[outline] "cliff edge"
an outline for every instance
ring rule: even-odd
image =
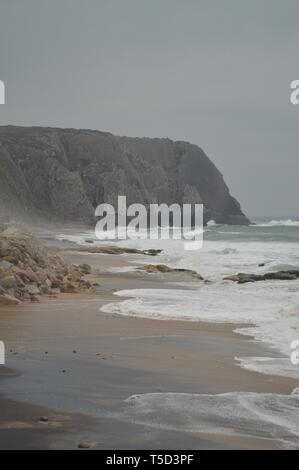
[[[94,210],[97,205],[104,202],[116,205],[118,195],[126,195],[128,204],[138,202],[147,206],[151,203],[205,203],[205,221],[212,219],[217,223],[236,224],[249,224],[248,220],[241,210],[239,203],[230,194],[222,175],[203,151],[198,146],[185,142],[162,139],[120,137],[98,131],[34,127],[30,128],[10,126],[0,127],[0,218],[47,218],[47,220],[90,223],[94,222]]]

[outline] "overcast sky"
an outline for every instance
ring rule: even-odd
[[[0,124],[35,125],[100,129],[120,135],[159,137],[190,141],[201,146],[222,172],[233,195],[237,197],[246,213],[250,215],[299,215],[299,161],[298,142],[299,106],[290,105],[290,82],[299,78],[299,0],[35,0],[0,0],[0,78],[6,84],[6,104],[0,106]]]

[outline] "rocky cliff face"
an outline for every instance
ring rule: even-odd
[[[54,220],[85,222],[94,222],[94,207],[103,202],[116,205],[117,195],[126,195],[128,204],[137,202],[147,205],[151,203],[205,203],[205,220],[214,219],[217,223],[245,224],[249,222],[242,212],[239,203],[231,196],[220,172],[199,147],[185,142],[174,142],[168,139],[156,139],[119,137],[98,131],[48,128],[27,128],[9,126],[0,128],[0,216],[35,217],[43,217]]]

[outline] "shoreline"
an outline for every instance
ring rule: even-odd
[[[4,377],[0,367],[0,407],[7,410],[5,417],[0,417],[0,442],[5,433],[3,422],[10,423],[11,445],[18,446],[18,442],[22,442],[22,429],[15,424],[16,420],[12,405],[10,414],[7,400],[17,400],[19,412],[34,407],[45,407],[75,417],[74,422],[90,423],[95,435],[108,429],[115,448],[131,448],[128,442],[129,436],[135,448],[181,448],[191,448],[220,448],[279,448],[281,444],[277,440],[259,436],[246,437],[197,433],[193,435],[179,431],[156,430],[149,426],[140,426],[117,418],[125,400],[134,394],[167,393],[220,394],[230,392],[243,392],[289,394],[299,385],[298,380],[252,372],[240,367],[234,357],[272,355],[276,352],[249,338],[231,330],[241,326],[237,324],[221,324],[175,320],[163,320],[128,317],[99,311],[102,304],[124,300],[113,295],[114,291],[139,287],[170,288],[171,276],[149,275],[145,273],[112,273],[106,271],[111,267],[123,267],[134,263],[135,256],[100,255],[92,257],[87,254],[67,250],[59,252],[67,262],[86,262],[90,264],[100,285],[94,294],[60,294],[57,299],[44,299],[40,302],[1,309],[0,337],[5,341],[7,348],[7,365],[20,375],[12,377]],[[72,439],[67,445],[76,445],[81,436],[77,424],[61,425]],[[59,447],[59,432],[51,428],[51,438],[45,433],[44,447],[53,438],[54,446]],[[93,448],[107,448],[108,440],[95,438]],[[143,433],[143,442],[139,441],[140,428]],[[110,411],[114,413],[114,418],[106,418]],[[83,414],[78,419],[77,411]],[[88,440],[92,442],[92,437],[88,434]],[[27,446],[34,444],[28,441]]]

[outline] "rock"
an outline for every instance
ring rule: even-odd
[[[81,449],[88,449],[92,446],[88,443],[86,442],[81,442],[78,444],[78,448]]]
[[[230,275],[232,276],[227,276],[223,278],[223,280],[227,280],[231,281],[238,282],[240,279],[239,275]]]
[[[46,283],[47,287],[51,288],[52,287],[52,283],[50,279],[46,278],[45,281],[45,285]]]
[[[40,294],[40,290],[36,284],[30,284],[26,285],[25,289],[27,292],[28,293],[33,296],[38,295]]]
[[[7,289],[15,288],[17,285],[17,281],[15,277],[13,276],[6,276],[0,280],[0,284],[2,288]]]
[[[60,289],[58,288],[52,288],[50,292],[51,295],[56,296],[59,294],[60,294]]]
[[[45,416],[41,416],[39,420],[41,422],[48,422],[49,420],[49,418]]]
[[[73,293],[77,292],[75,285],[70,282],[65,282],[60,285],[60,289],[62,293]]]
[[[19,266],[15,266],[10,270],[19,277],[22,281],[22,282],[26,283],[31,282],[30,276],[27,275],[26,271],[18,267]]]
[[[25,283],[20,277],[16,275],[15,277],[16,281],[16,283],[17,287],[22,288],[26,287],[25,286]]]
[[[140,249],[121,247],[113,245],[109,245],[109,246],[98,247],[92,246],[94,247],[86,247],[82,246],[76,247],[76,251],[92,253],[107,254],[115,255],[130,254],[140,254],[144,255],[155,256],[162,252],[164,250],[156,250],[152,249],[148,250],[138,250]]]
[[[224,280],[230,280],[236,282],[240,283],[238,284],[243,284],[257,281],[262,280],[262,276],[257,275],[253,274],[239,273],[240,274],[225,277]]]
[[[143,253],[150,256],[156,256],[162,252],[164,250],[158,249],[150,249],[148,250],[144,250],[144,252]]]
[[[25,272],[27,277],[31,282],[35,282],[35,283],[39,282],[39,280],[37,276],[29,266],[28,266]]]
[[[0,269],[4,271],[6,271],[10,270],[13,266],[13,264],[5,260],[1,260],[3,261],[0,261]]]
[[[296,275],[289,272],[275,272],[277,273],[272,273],[266,274],[263,276],[266,281],[268,279],[273,280],[293,280],[297,279],[297,277]]]
[[[73,271],[73,269],[68,277],[67,276],[68,281],[75,283],[80,281],[82,278],[82,273],[78,271]]]
[[[36,283],[37,282],[41,283],[46,284],[46,280],[48,279],[48,274],[47,269],[36,267],[38,266],[32,266],[32,271],[36,277],[37,279]]]
[[[5,294],[0,294],[0,306],[3,305],[8,305],[6,306],[13,305],[17,305],[21,302],[18,299],[12,296]]]
[[[49,287],[45,285],[41,285],[40,288],[40,293],[44,295],[45,295],[50,293],[50,291]]]
[[[288,271],[282,271],[266,273],[263,275],[240,273],[236,275],[228,276],[222,279],[237,282],[240,284],[245,284],[245,283],[261,281],[272,280],[295,280],[299,278],[299,270],[292,270]]]
[[[68,292],[73,293],[79,290],[90,290],[91,286],[90,282],[84,279],[84,274],[91,273],[91,267],[87,264],[81,265],[81,270],[73,266],[67,266],[65,262],[58,256],[54,249],[46,248],[29,232],[21,227],[8,226],[0,232],[0,293],[2,297],[1,303],[6,305],[27,300],[38,301],[40,295],[53,295],[61,292]],[[13,262],[7,261],[9,258]]]
[[[53,279],[51,283],[52,290],[53,289],[59,289],[60,292],[60,290],[61,282],[59,280],[55,279]]]
[[[245,276],[241,278],[240,279],[238,282],[239,284],[243,284],[247,283],[256,282],[258,279],[255,278],[250,276]]]
[[[128,204],[139,202],[146,206],[150,203],[205,203],[204,221],[213,220],[217,223],[240,224],[248,224],[249,221],[242,212],[239,204],[231,195],[221,173],[200,147],[183,141],[173,141],[167,138],[134,138],[114,136],[110,133],[97,131],[33,127],[3,126],[0,130],[0,204],[1,212],[7,214],[16,214],[26,220],[30,216],[34,218],[58,218],[65,221],[94,222],[94,205],[104,200],[116,206],[117,195],[127,194]]]
[[[187,269],[177,268],[172,268],[166,265],[162,264],[152,265],[154,264],[148,264],[150,265],[146,265],[138,267],[137,269],[146,271],[148,273],[186,273],[199,280],[203,280],[203,279],[200,274],[195,271]]]
[[[146,272],[151,273],[157,273],[155,272],[164,273],[173,272],[174,270],[166,265],[161,264],[155,265],[150,264],[143,267],[137,268],[140,269],[144,269]]]
[[[84,280],[80,280],[79,283],[80,284],[87,289],[90,289],[92,285],[90,281],[86,280],[82,279]]]
[[[79,270],[84,274],[91,274],[91,266],[87,264],[80,264],[78,267]]]
[[[4,260],[12,264],[13,264],[13,265],[18,263],[18,258],[15,256],[4,256],[3,259]]]

